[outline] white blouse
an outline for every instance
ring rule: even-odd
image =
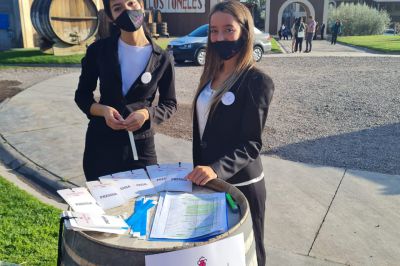
[[[202,91],[199,95],[196,102],[196,108],[198,121],[198,125],[200,134],[200,139],[202,139],[205,128],[210,110],[211,103],[214,96],[214,90],[212,90],[211,86],[211,82],[209,82]]]
[[[129,45],[119,39],[118,44],[118,52],[119,62],[121,67],[122,85],[122,91],[124,96],[126,95],[133,84],[139,76],[145,69],[149,61],[153,49],[151,45],[147,45],[142,47]]]

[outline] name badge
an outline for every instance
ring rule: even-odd
[[[147,84],[151,81],[152,77],[151,73],[150,72],[146,72],[142,74],[141,79],[141,80],[143,84]]]
[[[233,104],[235,100],[235,95],[231,92],[226,92],[222,97],[222,102],[223,104],[228,106]]]

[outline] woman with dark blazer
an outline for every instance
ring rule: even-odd
[[[153,123],[158,124],[171,117],[176,110],[176,98],[175,94],[173,60],[168,53],[152,42],[142,26],[144,18],[143,2],[134,0],[103,0],[105,12],[122,33],[97,41],[88,47],[86,55],[82,61],[82,70],[75,96],[75,100],[80,109],[86,114],[90,121],[87,129],[83,164],[84,172],[87,180],[94,180],[103,175],[140,168],[157,163],[154,140],[154,134]],[[137,159],[135,155],[128,132],[132,132],[137,152]],[[95,100],[94,93],[99,80],[100,100]],[[152,104],[158,89],[159,99],[157,107]]]
[[[266,192],[263,169],[259,154],[262,146],[262,135],[274,89],[274,85],[271,78],[255,67],[252,54],[254,35],[253,29],[254,25],[248,9],[237,1],[220,2],[214,7],[210,15],[206,61],[197,92],[193,104],[193,161],[196,168],[186,177],[198,185],[204,185],[212,179],[219,178],[224,180],[240,189],[249,201],[253,224],[256,246],[258,265],[265,265],[265,250],[263,241]]]

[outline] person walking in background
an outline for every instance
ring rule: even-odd
[[[260,156],[262,145],[262,136],[274,90],[274,85],[271,78],[255,66],[253,57],[254,25],[249,9],[237,0],[217,3],[210,13],[205,66],[193,102],[193,163],[195,167],[192,172],[188,174],[187,179],[198,185],[203,186],[213,179],[219,179],[224,180],[236,187],[245,195],[249,203],[253,226],[256,248],[257,262],[251,261],[251,265],[266,266],[266,256],[264,244],[264,230],[266,191],[263,168]]]
[[[301,17],[297,18],[296,22],[293,26],[295,39],[295,47],[294,52],[302,52],[302,45],[305,34],[306,27],[303,21],[303,19],[304,18]]]
[[[317,40],[317,35],[319,34],[317,34],[319,30],[320,25],[319,24],[316,20],[316,25],[315,32],[313,38],[313,40]]]
[[[290,31],[288,27],[285,27],[284,32],[283,30],[282,36],[284,40],[288,40],[288,37],[290,33]]]
[[[341,27],[342,27],[341,23],[339,19],[338,18],[333,26],[332,25],[331,32],[332,34],[331,45],[335,45],[337,41],[337,37],[341,32]]]
[[[292,41],[292,53],[294,53],[294,49],[296,45],[296,35],[295,35],[296,33],[295,26],[297,19],[296,20],[291,29],[290,32],[291,37]]]
[[[285,24],[282,24],[280,29],[278,33],[279,37],[280,41],[284,35],[286,28]]]
[[[321,40],[324,40],[325,27],[325,23],[322,23],[322,25],[320,27]]]
[[[313,18],[312,16],[309,16],[307,25],[306,36],[306,48],[305,53],[307,53],[311,52],[312,48],[312,42],[315,32],[317,23],[316,22]]]

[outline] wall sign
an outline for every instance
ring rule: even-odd
[[[146,5],[147,9],[151,9],[151,8],[160,10],[163,13],[205,13],[205,0],[146,0]]]

